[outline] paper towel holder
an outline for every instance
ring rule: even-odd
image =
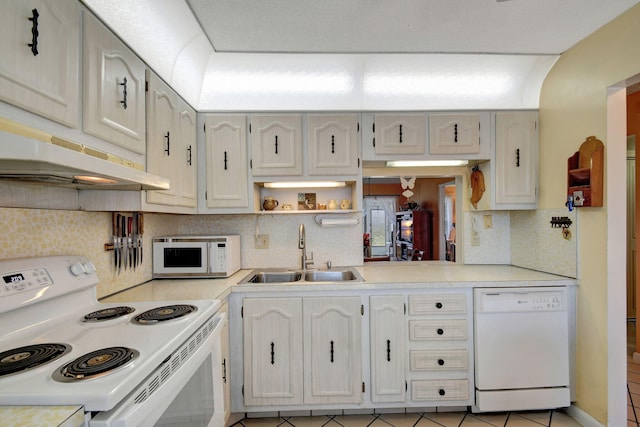
[[[359,218],[347,218],[331,216],[321,215],[315,215],[314,220],[319,226],[324,227],[339,227],[356,226],[360,224]]]

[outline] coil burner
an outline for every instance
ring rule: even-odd
[[[71,350],[71,346],[65,344],[49,343],[38,344],[21,347],[2,352],[0,354],[0,377],[11,375],[22,372],[27,371],[51,362],[62,356]]]
[[[77,358],[53,373],[53,379],[62,382],[70,382],[94,378],[112,373],[116,370],[125,366],[138,357],[139,351],[125,347],[110,347],[91,352]]]
[[[158,307],[144,312],[136,316],[133,320],[133,322],[144,325],[158,324],[158,323],[177,319],[197,311],[197,307],[192,305],[180,304],[173,305]]]
[[[85,315],[83,318],[83,322],[97,322],[109,320],[121,317],[131,313],[135,311],[135,309],[131,307],[123,306],[116,307],[112,307],[95,311]]]

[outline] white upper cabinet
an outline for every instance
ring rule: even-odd
[[[417,155],[421,155],[425,153],[426,134],[426,114],[375,114],[373,128],[374,135],[373,146],[376,155],[402,155],[406,154]]]
[[[145,153],[145,64],[104,26],[89,14],[84,13],[84,44],[83,67],[84,75],[83,108],[84,114],[83,119],[84,131],[93,135],[137,153]]]
[[[0,62],[0,100],[10,103],[73,128],[77,128],[79,123],[79,92],[80,24],[80,11],[78,2],[74,0],[32,0],[30,1],[11,1],[3,2],[0,18],[0,54],[3,58]]]
[[[359,131],[358,115],[352,114],[348,115],[309,115],[307,119],[308,175],[355,175],[359,174],[360,158],[360,147],[358,135]]]
[[[247,119],[245,115],[212,115],[205,116],[206,179],[207,207],[212,208],[248,208],[247,145]]]
[[[480,152],[480,114],[447,114],[440,113],[429,115],[429,154],[476,154]]]
[[[537,197],[538,143],[537,118],[537,111],[523,111],[521,112],[500,112],[495,114],[496,132],[495,175],[495,202],[496,208],[535,208]]]
[[[303,170],[302,161],[302,115],[252,115],[250,128],[251,136],[251,159],[253,176],[293,176],[302,175]]]
[[[154,174],[167,177],[171,180],[171,189],[159,191],[147,191],[147,203],[174,207],[197,208],[197,196],[196,191],[197,185],[196,114],[172,89],[152,73],[149,73],[148,110],[148,128],[147,171]]]

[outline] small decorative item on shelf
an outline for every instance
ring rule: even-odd
[[[327,205],[328,209],[331,210],[336,210],[338,207],[338,202],[337,204],[336,200],[330,200]]]
[[[370,257],[371,255],[370,238],[370,234],[368,233],[364,233],[363,236],[363,246],[364,252],[363,254],[365,258]]]
[[[577,152],[572,156],[568,158],[567,171],[567,206],[570,212],[573,207],[599,207],[603,206],[603,179],[604,157],[604,144],[593,136],[589,136],[582,144]]]
[[[484,176],[478,165],[474,165],[470,177],[470,182],[472,193],[470,200],[471,203],[474,208],[477,209],[477,204],[481,199],[485,190]]]
[[[275,209],[278,205],[278,201],[272,197],[268,196],[264,200],[263,204],[263,208],[266,210],[270,211]]]
[[[340,209],[345,210],[346,210],[350,209],[351,205],[350,201],[345,199],[342,199],[340,203]]]
[[[316,193],[298,193],[298,210],[316,210]]]

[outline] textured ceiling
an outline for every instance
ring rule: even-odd
[[[636,4],[637,0],[352,0],[186,0],[217,52],[308,53],[453,53],[560,54],[582,39]]]

